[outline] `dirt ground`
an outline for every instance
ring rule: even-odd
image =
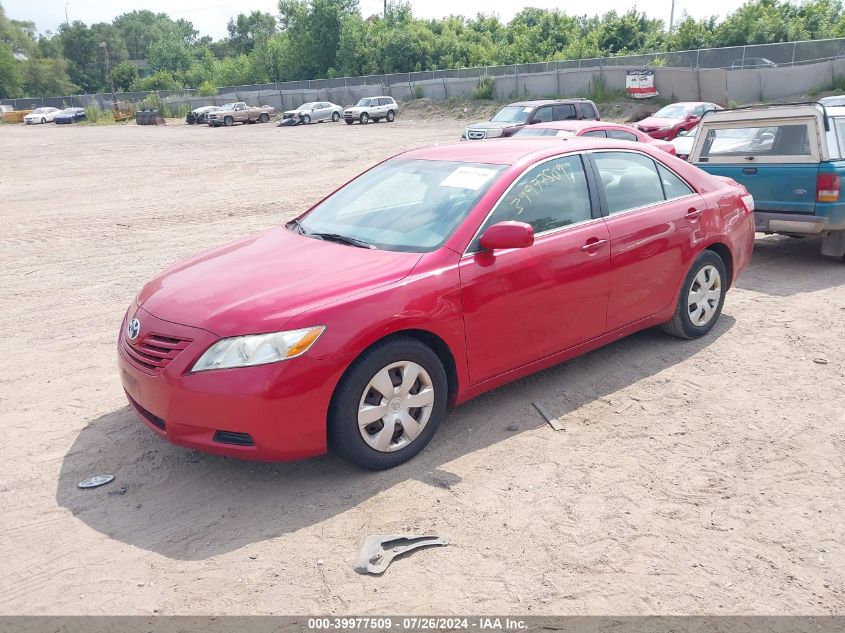
[[[404,614],[845,614],[845,263],[821,257],[817,241],[758,237],[753,264],[727,297],[723,316],[713,332],[702,340],[684,343],[651,329],[453,409],[429,447],[410,463],[385,473],[365,473],[331,456],[294,464],[255,464],[208,456],[167,444],[141,425],[127,407],[116,372],[116,339],[123,312],[143,283],[175,259],[285,221],[364,168],[401,149],[456,140],[461,122],[398,119],[395,124],[321,125],[291,129],[257,126],[214,129],[174,125],[151,127],[0,126],[0,424],[4,445],[0,467],[0,614]],[[453,540],[452,546],[419,551],[394,563],[382,577],[362,577],[351,570],[359,544],[367,534],[435,531]],[[115,473],[116,481],[96,490],[77,490],[76,483],[94,473]],[[560,416],[566,429],[556,433],[536,414],[534,401]]]

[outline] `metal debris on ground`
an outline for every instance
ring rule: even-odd
[[[114,475],[96,475],[79,482],[78,487],[82,489],[95,488],[109,483],[115,479]]]
[[[540,414],[548,423],[555,431],[560,431],[564,430],[563,424],[556,418],[550,415],[541,404],[536,403],[532,403],[535,408]]]
[[[814,363],[819,364],[828,364],[828,363],[827,359],[823,358],[814,358],[813,361]]]
[[[121,487],[117,489],[109,492],[108,493],[109,496],[121,496],[125,495],[126,491],[126,487]]]
[[[395,558],[419,548],[425,547],[449,545],[448,539],[434,535],[400,534],[390,535],[373,535],[366,538],[362,544],[354,568],[357,573],[379,575],[383,573]]]

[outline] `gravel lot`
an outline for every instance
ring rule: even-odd
[[[281,223],[365,168],[400,149],[457,139],[461,122],[400,120],[363,127],[325,124],[293,129],[257,126],[216,129],[171,125],[164,127],[0,126],[3,167],[0,171],[0,420],[5,446],[0,464],[0,614],[411,613],[618,614],[845,614],[845,263],[821,257],[817,241],[759,237],[752,266],[729,294],[720,324],[705,339],[686,343],[649,330],[453,409],[431,445],[412,462],[386,473],[364,473],[331,456],[294,464],[245,463],[191,452],[162,441],[141,425],[127,408],[117,375],[115,341],[123,312],[143,282],[178,257]],[[367,534],[435,530],[455,543],[399,559],[381,578],[357,576],[351,568],[360,542]],[[77,490],[77,481],[100,472],[115,473],[116,482],[95,490]],[[556,433],[535,412],[532,401],[561,416],[566,430]]]

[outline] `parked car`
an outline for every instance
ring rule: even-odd
[[[360,99],[356,105],[345,109],[342,114],[345,122],[350,125],[357,121],[363,124],[367,124],[370,120],[377,122],[382,119],[392,123],[399,111],[399,106],[391,96],[379,96]]]
[[[681,131],[671,142],[675,150],[675,155],[684,160],[688,159],[693,143],[697,133],[698,128],[697,126],[689,130]]]
[[[727,291],[748,264],[755,240],[750,197],[742,186],[709,175],[649,144],[576,137],[564,142],[505,140],[431,147],[402,153],[369,169],[291,222],[179,262],[146,284],[125,314],[118,341],[120,375],[130,403],[146,426],[169,441],[198,450],[250,459],[293,460],[325,453],[328,441],[339,454],[368,469],[386,469],[410,459],[430,441],[450,404],[457,403],[655,324],[684,339],[704,336],[718,320]]]
[[[758,57],[749,57],[747,58],[734,60],[731,66],[731,69],[744,69],[767,68],[777,67],[777,64],[766,58]]]
[[[257,123],[265,123],[269,121],[271,116],[276,110],[271,106],[261,106],[259,107],[249,106],[244,102],[233,102],[225,105],[214,111],[208,112],[206,116],[208,125],[216,127],[223,126],[230,126],[236,123],[250,124]]]
[[[286,111],[282,113],[282,118],[279,120],[278,125],[310,124],[312,122],[317,122],[330,121],[335,122],[339,121],[343,113],[343,107],[329,102],[310,102],[302,105],[298,108]]]
[[[833,95],[819,99],[819,103],[827,108],[837,106],[845,106],[845,95]]]
[[[675,149],[672,143],[655,139],[638,130],[626,125],[593,121],[557,121],[548,123],[541,123],[525,127],[514,133],[513,138],[520,139],[542,137],[561,137],[566,138],[578,136],[616,139],[651,144],[673,155],[675,154]]]
[[[44,124],[48,122],[52,122],[56,114],[60,112],[59,108],[51,107],[41,107],[34,110],[29,114],[24,117],[24,121],[27,125],[38,124]]]
[[[57,124],[70,124],[85,120],[87,119],[87,115],[85,109],[80,107],[70,107],[62,110],[58,113],[55,114],[53,121]]]
[[[760,232],[800,236],[816,236],[822,238],[821,249],[823,255],[845,257],[845,200],[842,196],[841,186],[845,171],[845,107],[826,107],[820,104],[787,104],[742,108],[711,113],[702,120],[691,151],[690,162],[710,173],[731,178],[744,185],[754,197],[756,229]]]
[[[216,111],[220,108],[217,106],[203,106],[193,110],[186,115],[186,123],[199,125],[208,123],[208,114]]]
[[[569,120],[601,120],[598,110],[592,101],[585,99],[559,99],[557,100],[538,100],[515,102],[504,107],[488,121],[475,123],[464,129],[461,140],[478,140],[511,136],[526,125],[545,122]]]
[[[671,141],[682,131],[687,131],[695,127],[703,115],[711,111],[723,109],[716,104],[705,102],[680,102],[665,106],[653,115],[638,122],[634,127],[657,139]]]

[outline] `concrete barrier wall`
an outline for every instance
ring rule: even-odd
[[[655,68],[655,86],[663,99],[682,101],[711,101],[727,107],[730,102],[750,103],[783,98],[832,88],[836,77],[845,77],[845,58],[819,63],[788,67],[743,70]],[[186,103],[191,109],[205,105],[221,105],[233,101],[244,101],[251,105],[271,105],[280,111],[294,108],[308,101],[330,101],[346,107],[356,103],[360,98],[388,94],[400,101],[408,101],[419,96],[436,101],[457,97],[471,97],[479,82],[478,78],[445,77],[413,81],[410,75],[393,75],[404,79],[391,84],[366,84],[319,89],[275,90],[268,86],[253,86],[251,90],[230,90],[214,96],[178,95],[163,97],[161,101],[174,110]],[[495,75],[494,97],[501,101],[555,97],[588,97],[606,91],[617,92],[625,90],[626,71],[634,68],[607,67],[599,69],[562,69],[532,73]],[[74,103],[90,100],[100,102],[101,107],[109,108],[109,99],[92,96],[74,98]]]

